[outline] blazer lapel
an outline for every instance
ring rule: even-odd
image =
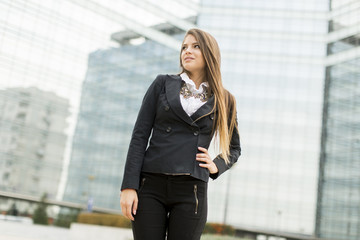
[[[179,116],[179,117],[190,125],[194,125],[194,121],[190,118],[184,110],[181,104],[180,99],[180,93],[181,85],[182,81],[180,76],[176,75],[174,76],[169,76],[172,78],[165,82],[165,85],[166,95],[168,102],[175,114]]]
[[[165,86],[166,92],[166,96],[168,101],[170,105],[173,110],[179,117],[190,125],[197,125],[195,122],[198,118],[208,113],[210,113],[213,108],[214,104],[214,95],[209,98],[207,102],[203,105],[194,113],[189,117],[182,107],[180,100],[180,93],[181,85],[182,81],[180,76],[176,75],[174,76],[170,76],[171,78],[168,82],[167,80]]]
[[[214,95],[212,95],[205,104],[200,107],[196,112],[191,115],[191,120],[192,118],[194,122],[195,121],[200,117],[206,114],[210,113],[214,106]]]

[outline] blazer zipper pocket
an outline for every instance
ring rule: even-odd
[[[195,208],[195,213],[196,215],[198,211],[199,199],[198,201],[197,190],[197,184],[194,184],[194,189],[195,203],[196,203]]]

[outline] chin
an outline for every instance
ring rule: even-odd
[[[187,65],[183,65],[183,67],[186,71],[190,72],[194,70],[195,69],[191,66]]]

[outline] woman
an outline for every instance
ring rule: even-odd
[[[158,240],[162,239],[175,240],[199,239],[206,223],[207,211],[207,183],[210,176],[214,180],[233,165],[240,155],[240,147],[239,136],[237,128],[235,99],[222,85],[220,69],[220,52],[217,42],[210,34],[199,29],[190,29],[186,34],[182,44],[180,55],[180,65],[182,70],[180,75],[159,75],[150,86],[144,97],[132,135],[125,168],[120,202],[123,214],[132,220],[134,240],[150,239]],[[207,150],[214,134],[219,136],[221,153],[213,161]]]

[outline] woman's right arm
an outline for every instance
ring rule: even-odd
[[[123,180],[121,188],[121,198],[120,202],[123,214],[130,219],[133,220],[132,212],[135,216],[138,200],[136,191],[139,187],[140,176],[143,160],[151,131],[155,120],[158,97],[160,93],[164,80],[162,76],[159,74],[150,86],[143,99],[133,131],[130,143],[125,166]]]
[[[162,87],[163,78],[160,74],[153,82],[148,89],[143,99],[133,131],[130,143],[125,166],[123,180],[121,190],[126,189],[133,189],[137,190],[139,187],[140,176],[143,160],[148,142],[154,122],[156,114],[158,98]]]
[[[136,214],[138,203],[138,198],[137,193],[135,189],[123,189],[121,192],[120,200],[120,204],[123,215],[129,219],[133,221],[134,221],[134,219],[133,215],[137,215]]]

